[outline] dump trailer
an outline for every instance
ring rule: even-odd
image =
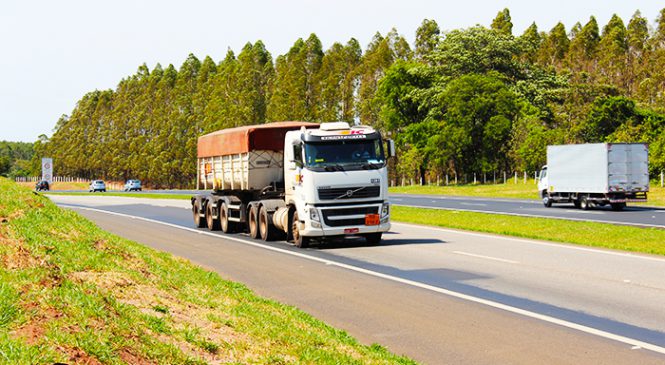
[[[614,210],[621,210],[625,207],[627,202],[641,202],[646,201],[649,188],[648,155],[648,145],[643,143],[598,143],[590,144],[556,145],[547,147],[547,165],[543,167],[539,176],[538,187],[544,206],[549,207],[554,203],[572,203],[577,207],[585,210],[595,206],[604,206],[609,204]]]
[[[197,190],[208,190],[191,198],[194,223],[197,227],[223,231],[224,233],[247,232],[251,238],[266,240],[282,239],[292,242],[299,247],[307,247],[311,240],[321,240],[351,236],[362,236],[371,244],[380,243],[383,233],[390,229],[388,190],[387,157],[394,155],[394,144],[391,140],[384,141],[377,131],[367,126],[351,126],[344,122],[323,123],[293,122],[276,122],[259,125],[246,126],[222,130],[202,136],[198,139],[197,164]]]

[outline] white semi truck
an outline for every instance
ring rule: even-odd
[[[264,240],[285,239],[300,247],[307,247],[312,239],[318,240],[351,236],[363,236],[369,244],[377,244],[390,226],[388,191],[387,157],[394,155],[394,144],[392,140],[383,141],[378,131],[366,126],[351,126],[344,122],[324,123],[320,124],[303,122],[277,122],[222,130],[199,137],[197,152],[197,189],[210,191],[193,196],[191,200],[195,226],[228,233],[246,231],[250,237]]]
[[[648,145],[643,143],[597,143],[591,144],[557,145],[547,147],[547,165],[542,168],[539,176],[538,189],[544,205],[549,208],[553,203],[572,203],[577,207],[585,210],[595,206],[604,206],[609,204],[613,210],[621,210],[625,207],[627,202],[646,201],[649,188],[648,155]]]

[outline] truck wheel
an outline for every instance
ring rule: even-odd
[[[259,210],[258,219],[258,224],[260,236],[263,241],[271,241],[275,239],[275,228],[270,224],[269,217],[267,210],[265,206],[261,206]]]
[[[256,205],[252,205],[249,209],[247,220],[248,222],[248,230],[250,238],[256,239],[259,238],[258,219],[257,210]]]
[[[229,222],[228,217],[228,208],[227,203],[223,202],[220,208],[219,216],[219,220],[221,228],[221,230],[225,233],[234,233],[236,230],[236,223],[234,222]]]
[[[548,208],[552,206],[552,201],[547,192],[548,191],[543,191],[541,195],[544,206]]]
[[[624,207],[625,209],[626,203],[611,203],[611,209],[615,211],[619,211],[623,210]]]
[[[580,208],[583,210],[589,210],[590,208],[590,203],[586,197],[582,197],[580,201]]]
[[[219,219],[214,219],[212,210],[213,204],[214,203],[210,202],[206,205],[206,212],[205,214],[207,226],[210,231],[215,231],[220,229]]]
[[[382,238],[382,232],[377,232],[379,233],[374,233],[366,234],[365,237],[366,243],[372,245],[376,245],[380,243]]]
[[[301,248],[305,248],[309,247],[310,237],[307,237],[300,235],[299,226],[298,228],[299,219],[297,211],[293,212],[293,216],[291,228],[293,239],[295,246]]]
[[[203,228],[206,224],[205,220],[201,218],[199,213],[198,210],[198,206],[195,202],[192,206],[192,211],[194,222],[195,227],[199,228]]]

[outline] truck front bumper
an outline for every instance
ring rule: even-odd
[[[310,206],[307,207],[307,215],[300,233],[302,236],[313,237],[323,237],[353,235],[359,235],[373,233],[386,232],[390,229],[389,208],[388,202],[382,204],[343,206],[318,207]],[[378,214],[380,219],[379,224],[371,225],[366,225],[365,218],[367,214]],[[313,209],[316,213],[311,213]],[[388,213],[383,214],[384,210]]]

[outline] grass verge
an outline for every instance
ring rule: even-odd
[[[397,206],[393,206],[391,212],[391,219],[394,221],[490,233],[504,235],[596,247],[652,254],[665,255],[665,230],[656,228],[641,228],[600,223],[572,221],[544,218],[521,217],[504,215],[459,211],[454,211]]]
[[[344,332],[328,326],[296,308],[258,297],[241,284],[225,281],[217,275],[166,253],[162,253],[103,231],[74,212],[60,209],[47,199],[5,179],[0,180],[0,363],[17,364],[57,363],[116,364],[181,364],[236,363],[284,364],[291,363],[328,364],[410,364],[411,360],[391,354],[379,345],[363,346]]]

